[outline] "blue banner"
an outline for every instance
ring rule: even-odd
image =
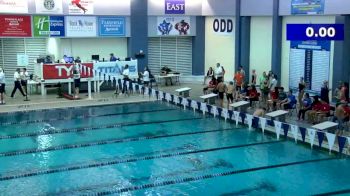
[[[330,41],[292,41],[291,40],[290,45],[291,43],[290,48],[298,49],[313,50],[321,50],[330,51],[331,43]]]
[[[65,35],[65,21],[64,16],[50,16],[50,20],[49,18],[50,24],[50,36],[53,37],[64,37]]]
[[[324,14],[324,0],[292,0],[291,3],[291,14],[294,15],[305,15],[312,14],[310,15],[320,14]]]
[[[344,24],[287,24],[287,40],[295,41],[304,40],[344,40]]]
[[[98,23],[99,29],[99,36],[125,36],[126,34],[125,32],[126,28],[125,17],[99,17],[99,25]]]

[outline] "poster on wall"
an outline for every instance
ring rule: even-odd
[[[27,0],[0,0],[0,13],[28,13],[28,4]]]
[[[326,0],[292,0],[291,3],[291,9],[292,15],[306,15],[311,14],[309,15],[322,14],[324,13],[324,1]]]
[[[66,36],[69,37],[93,37],[97,36],[97,32],[96,17],[88,16],[68,16],[65,18],[66,24]]]
[[[157,35],[191,35],[191,31],[190,30],[191,26],[190,21],[190,17],[157,17]]]
[[[94,14],[94,0],[67,0],[68,2],[68,13],[71,15],[90,15]]]
[[[298,88],[298,84],[300,80],[300,77],[303,77],[307,85],[307,89],[315,91],[319,91],[321,88],[321,86],[325,80],[329,80],[330,54],[330,41],[291,41],[290,50],[289,80],[289,84],[290,88]]]
[[[232,36],[234,33],[235,26],[234,25],[234,19],[232,18],[225,18],[219,17],[221,18],[214,18],[212,26],[212,32],[215,34],[227,36]]]
[[[125,17],[99,17],[98,22],[99,20],[99,36],[125,36]]]
[[[34,16],[33,19],[33,29],[34,37],[61,37],[65,36],[64,25],[64,17],[62,16]]]
[[[0,15],[0,36],[3,37],[30,37],[32,36],[31,27],[31,18],[30,16],[26,16],[6,15]]]
[[[36,13],[39,14],[62,14],[63,12],[63,4],[62,0],[35,0],[36,9]]]

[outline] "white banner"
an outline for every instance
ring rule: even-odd
[[[214,18],[213,23],[211,27],[212,28],[212,32],[215,34],[226,36],[232,36],[234,35],[235,27],[235,19],[232,17],[220,17],[218,18]]]
[[[222,115],[225,119],[226,122],[227,118],[229,118],[229,115],[228,110],[229,109],[223,108],[222,113]]]
[[[178,105],[179,103],[179,97],[175,95],[174,96],[174,101],[175,105]]]
[[[191,26],[190,21],[190,17],[185,17],[187,16],[182,17],[178,16],[180,17],[157,17],[157,35],[191,35],[191,31],[190,30]]]
[[[307,130],[311,146],[312,149],[314,143],[316,132],[317,131],[313,129],[309,129],[309,127]]]
[[[274,121],[276,134],[278,141],[280,136],[280,135],[282,127],[282,123],[278,121]]]
[[[66,36],[69,37],[96,37],[97,35],[97,18],[92,16],[67,16],[66,19]]]
[[[295,125],[291,125],[291,131],[294,137],[295,141],[296,143],[298,139],[298,131],[299,127]]]
[[[186,106],[188,105],[188,100],[185,98],[183,98],[182,101],[182,105],[184,106],[184,110],[186,110]]]
[[[260,117],[259,119],[262,130],[263,134],[264,133],[266,126],[267,119],[265,118]]]
[[[191,106],[195,112],[195,110],[196,110],[198,106],[196,101],[192,100],[191,102]]]
[[[234,114],[233,117],[236,123],[236,127],[238,124],[239,118],[239,114],[241,114],[237,111],[233,111]]]
[[[94,14],[94,0],[68,0],[69,4],[68,9],[69,9],[68,13],[71,15],[79,15],[90,14],[90,15]],[[106,2],[107,4],[107,1]]]
[[[166,93],[165,98],[169,103],[171,100],[171,95],[168,93]]]
[[[0,13],[28,13],[28,1],[26,0],[0,0]]]
[[[252,124],[253,116],[249,114],[246,114],[248,124],[249,130],[252,128]]]
[[[35,0],[36,10],[36,14],[63,14],[63,4],[62,0]]]
[[[326,135],[329,147],[329,151],[331,154],[331,151],[334,145],[335,141],[335,135],[327,132],[325,133]]]
[[[203,113],[204,116],[207,111],[207,104],[202,102],[201,105],[201,110]]]

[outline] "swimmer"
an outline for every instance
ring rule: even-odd
[[[266,108],[260,108],[256,109],[256,110],[253,115],[254,116],[259,117],[263,117],[264,116],[266,112]]]

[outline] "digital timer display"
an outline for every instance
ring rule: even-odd
[[[344,24],[287,24],[287,40],[295,41],[316,40],[344,40]]]

